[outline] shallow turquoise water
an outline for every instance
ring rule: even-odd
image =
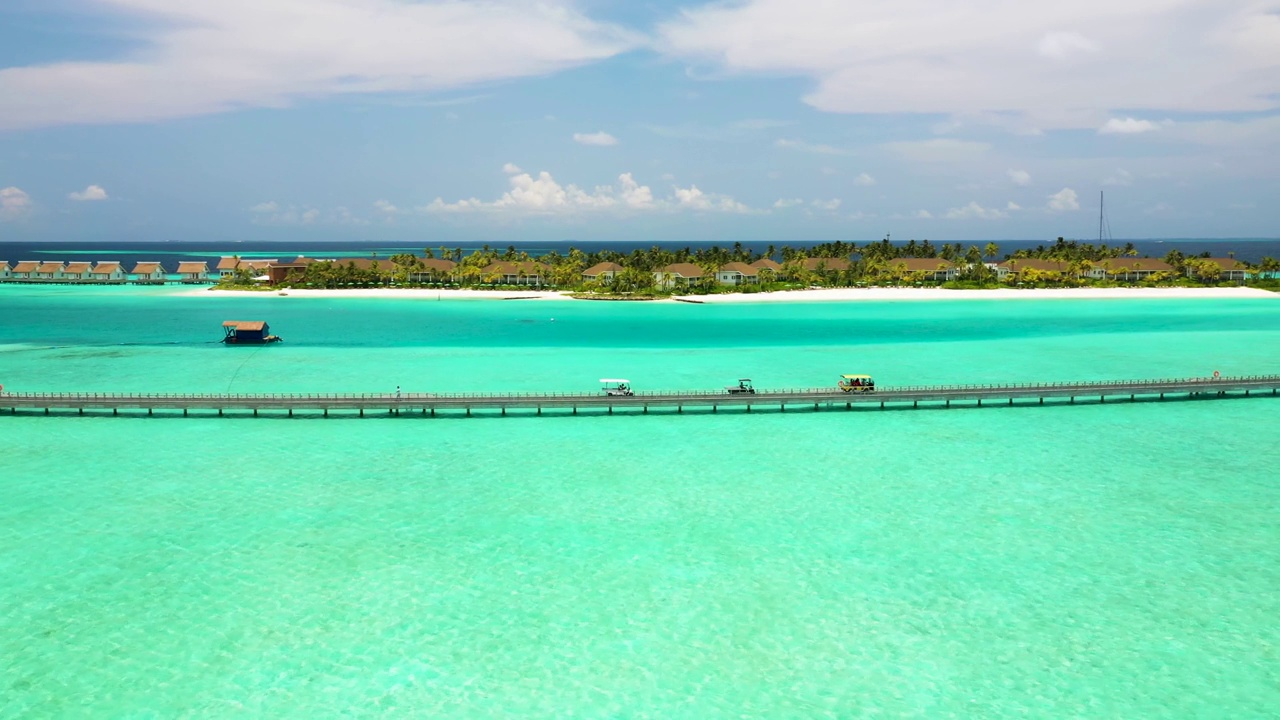
[[[1269,717],[1280,704],[1280,480],[1280,400],[1244,400],[917,411],[448,419],[211,419],[0,416],[6,456],[0,483],[0,716],[328,716],[346,713],[444,717],[948,717]],[[599,376],[622,375],[643,389],[715,387],[743,375],[763,386],[827,385],[838,372],[872,371],[884,384],[1276,372],[1280,306],[1274,301],[1047,301],[759,306],[185,298],[132,289],[0,288],[0,380],[9,389],[316,391],[591,389]],[[263,349],[208,345],[226,318],[267,318],[286,343]]]

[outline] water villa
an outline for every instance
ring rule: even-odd
[[[34,274],[34,279],[46,282],[61,280],[63,271],[64,263],[60,262],[44,262],[39,265]]]
[[[132,272],[134,282],[138,284],[161,284],[165,283],[167,279],[167,275],[161,263],[157,262],[137,262]]]
[[[242,321],[231,320],[223,322],[224,336],[222,342],[229,344],[264,344],[276,342],[280,342],[282,338],[270,334],[269,327],[265,321]]]
[[[185,284],[195,284],[206,283],[210,281],[208,267],[208,263],[199,261],[187,261],[179,263],[177,271],[180,276],[180,281]]]
[[[119,261],[98,262],[91,272],[92,281],[100,283],[124,283],[128,281],[128,275]]]
[[[62,275],[64,279],[70,282],[88,282],[92,280],[91,269],[93,264],[89,262],[70,262],[63,268]]]
[[[0,261],[0,280],[8,280],[11,276],[11,267],[7,261]]]

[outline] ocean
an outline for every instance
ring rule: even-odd
[[[662,717],[1273,717],[1280,699],[1280,399],[888,411],[412,418],[0,417],[4,451],[0,490],[0,717]],[[1174,377],[1278,372],[1280,298],[719,304],[193,296],[185,288],[0,286],[0,383],[8,390],[186,392],[592,391],[601,377],[627,377],[638,390],[716,388],[747,376],[762,388],[830,385],[841,372],[870,372],[881,385]],[[266,319],[285,342],[274,347],[220,346],[222,319]]]

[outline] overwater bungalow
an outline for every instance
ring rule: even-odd
[[[34,275],[34,279],[44,282],[51,282],[62,279],[64,263],[59,261],[47,261],[40,264],[36,270]]]
[[[717,282],[722,285],[735,286],[747,284],[759,284],[759,269],[751,265],[740,262],[731,262],[722,266],[716,273]]]
[[[619,264],[611,262],[601,262],[587,269],[582,274],[585,281],[595,281],[609,283],[620,273],[625,269]]]
[[[703,270],[697,265],[690,263],[675,263],[666,266],[660,270],[654,272],[655,283],[659,286],[665,288],[686,286],[694,281],[701,280],[704,276]]]
[[[40,264],[38,261],[19,261],[13,268],[10,273],[11,280],[29,281],[33,280],[37,269]]]
[[[65,280],[72,282],[88,282],[92,280],[91,269],[93,263],[87,262],[70,262],[63,268],[62,275]]]
[[[177,270],[183,284],[194,284],[209,282],[209,274],[207,262],[199,261],[187,261],[179,263]]]
[[[0,281],[9,280],[11,277],[11,267],[8,261],[0,261]]]
[[[165,271],[160,262],[138,262],[134,267],[132,273],[134,282],[138,284],[162,284],[166,281],[167,276]]]
[[[128,281],[128,275],[121,263],[114,261],[108,261],[106,262],[98,262],[94,267],[91,272],[92,281],[102,283],[123,283]]]
[[[488,278],[495,278],[499,284],[518,285],[542,285],[546,283],[546,266],[536,261],[523,261],[519,262],[499,261],[490,264],[483,271],[483,277]]]
[[[223,342],[227,344],[262,344],[278,342],[283,338],[270,334],[269,327],[265,321],[242,321],[230,320],[223,323],[224,335]]]

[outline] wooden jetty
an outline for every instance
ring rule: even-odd
[[[653,410],[717,412],[721,409],[769,411],[879,408],[964,407],[1064,404],[1149,400],[1221,399],[1231,397],[1276,396],[1280,389],[1280,375],[1253,375],[1236,377],[1147,380],[1004,384],[996,385],[878,386],[874,392],[848,393],[832,388],[778,390],[758,390],[754,394],[719,391],[637,392],[631,395],[608,395],[601,393],[425,393],[327,394],[277,393],[255,394],[184,394],[0,392],[0,409],[8,408],[12,414],[38,412],[119,413],[174,414],[269,414],[292,416],[296,413],[327,416],[331,413],[363,416],[367,414],[428,416],[469,415],[477,411],[505,415],[511,412],[541,415],[549,410],[559,414],[612,414],[616,411],[645,414]]]

